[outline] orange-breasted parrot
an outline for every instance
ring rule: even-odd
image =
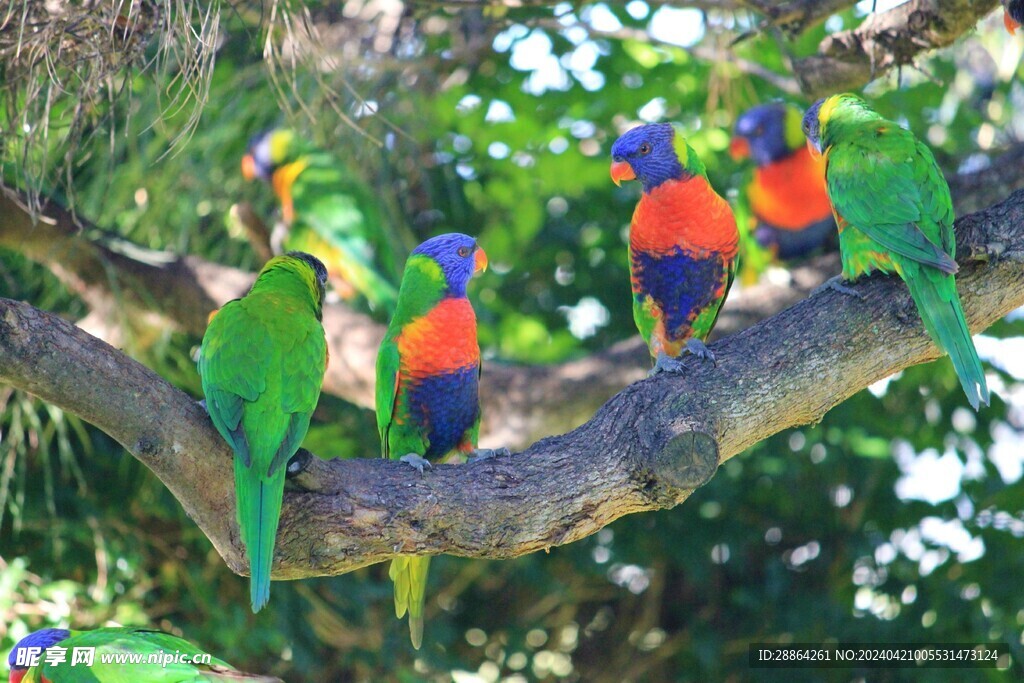
[[[477,451],[480,416],[478,384],[481,369],[475,314],[466,294],[467,285],[473,274],[486,268],[487,256],[472,237],[452,232],[432,238],[419,245],[408,258],[399,291],[397,308],[380,347],[376,365],[376,415],[383,457],[402,460],[422,472],[426,466],[454,452],[484,457],[494,453]],[[408,612],[411,644],[418,650],[422,642],[424,601],[430,557],[404,556],[392,560],[389,574],[394,583],[396,617],[401,618]]]
[[[280,682],[277,678],[243,673],[221,660],[210,655],[188,641],[159,631],[140,628],[115,627],[84,631],[49,628],[32,633],[19,641],[8,657],[10,683],[183,683],[244,681],[269,683]]]
[[[370,191],[361,183],[349,175],[337,159],[305,142],[294,130],[279,128],[269,130],[255,137],[242,161],[242,173],[248,179],[259,178],[270,183],[280,203],[282,219],[288,230],[281,240],[274,239],[284,249],[314,253],[325,262],[334,289],[347,298],[358,292],[375,308],[382,308],[390,314],[398,294],[396,288],[382,272],[379,261],[380,249],[386,243],[380,210]]]
[[[1024,0],[1001,0],[1004,7],[1004,24],[1007,30],[1012,36],[1016,31],[1024,22]]]
[[[813,150],[824,157],[826,185],[838,228],[844,279],[852,280],[871,272],[896,273],[906,282],[926,329],[940,349],[948,353],[970,404],[977,410],[981,403],[989,404],[989,394],[984,373],[963,314],[953,274],[959,269],[955,260],[954,211],[948,186],[929,148],[908,131],[877,114],[863,99],[851,94],[839,94],[818,101],[804,114],[803,129]],[[853,291],[833,282],[834,289]]]
[[[639,179],[643,186],[643,192],[632,217],[629,234],[629,260],[633,298],[634,319],[655,363],[652,374],[663,371],[681,372],[682,363],[675,358],[685,349],[702,358],[715,359],[703,343],[712,329],[735,276],[739,235],[731,207],[710,186],[703,163],[681,134],[670,123],[642,125],[623,134],[612,146],[611,177],[616,184],[628,179]]]
[[[259,611],[268,601],[272,559],[283,496],[287,462],[301,446],[317,403],[327,362],[327,350],[321,310],[327,276],[325,267],[317,258],[299,251],[268,260],[247,295],[224,305],[211,320],[202,342],[198,366],[208,411],[215,427],[233,449],[237,514],[242,540],[249,557],[252,610]]]
[[[751,158],[755,166],[752,180],[745,187],[745,196],[755,223],[753,234],[758,244],[784,260],[799,258],[810,254],[822,247],[835,235],[835,226],[825,186],[821,161],[813,157],[807,147],[801,126],[803,112],[796,107],[778,101],[753,107],[738,117],[730,147],[730,154],[737,159]]]

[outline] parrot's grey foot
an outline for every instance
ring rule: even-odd
[[[831,289],[845,295],[853,296],[859,299],[864,299],[865,295],[854,289],[843,284],[843,277],[838,275],[831,278],[821,285],[816,288],[812,291],[812,296],[816,295],[823,291]]]
[[[686,341],[685,350],[702,360],[710,360],[715,367],[717,367],[717,361],[713,352],[700,340],[696,338],[692,338]]]
[[[505,447],[494,449],[477,449],[473,451],[467,459],[467,464],[477,463],[497,456],[508,456],[512,454],[509,449]]]
[[[414,453],[410,453],[399,458],[400,461],[409,465],[415,469],[421,474],[423,474],[425,469],[432,469],[432,466],[430,462],[419,455]]]
[[[654,366],[648,374],[649,378],[663,372],[676,373],[682,373],[685,367],[683,363],[679,360],[671,357],[663,352],[659,352]]]
[[[209,413],[205,397],[204,399],[197,401],[197,403],[202,409],[208,413]]]
[[[307,450],[301,447],[289,460],[286,466],[286,478],[290,479],[304,472],[311,458],[315,457]]]

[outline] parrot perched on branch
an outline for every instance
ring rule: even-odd
[[[621,136],[612,147],[611,177],[617,185],[623,180],[639,179],[644,190],[632,218],[629,234],[629,260],[633,298],[634,319],[655,361],[651,374],[663,371],[680,372],[683,364],[675,358],[685,349],[699,357],[715,360],[703,342],[711,331],[734,278],[739,237],[733,213],[727,202],[713,190],[708,180],[704,165],[682,135],[670,124],[649,124],[632,129]]]
[[[186,640],[155,630],[119,627],[82,631],[48,628],[33,633],[20,640],[8,657],[10,683],[184,683],[246,681],[279,682],[277,678],[239,672],[226,662],[211,656],[208,664],[192,663],[197,656],[205,659],[206,653]],[[77,656],[86,655],[91,649],[93,661],[73,659]],[[140,657],[135,663],[127,660],[133,655]],[[124,661],[101,661],[116,658]]]
[[[337,159],[305,142],[291,129],[272,129],[254,137],[242,162],[243,176],[248,179],[258,178],[271,184],[280,203],[282,219],[288,230],[283,239],[273,239],[287,250],[297,250],[317,254],[325,262],[334,289],[347,298],[359,293],[375,308],[382,308],[390,314],[397,296],[397,289],[379,269],[377,252],[383,241],[383,224],[379,209],[367,188],[347,175]]]
[[[1001,0],[1004,7],[1004,23],[1008,32],[1013,35],[1016,31],[1024,22],[1024,0]]]
[[[737,159],[750,158],[756,166],[752,181],[745,187],[745,194],[756,222],[754,236],[757,242],[783,260],[803,257],[823,246],[835,233],[835,224],[825,188],[821,163],[809,153],[801,128],[802,112],[794,106],[781,103],[770,103],[752,107],[738,118],[730,148],[731,155]]]
[[[226,303],[212,319],[203,338],[198,365],[208,412],[215,426],[234,451],[235,490],[241,538],[249,557],[252,611],[258,611],[267,603],[274,545],[281,509],[287,462],[301,446],[317,403],[327,362],[327,350],[321,310],[327,274],[324,265],[313,256],[297,251],[267,261],[249,292],[242,298]]]
[[[478,382],[481,368],[475,314],[465,292],[472,275],[487,268],[487,256],[472,237],[452,232],[432,238],[419,245],[408,258],[400,287],[396,312],[388,327],[376,362],[376,415],[383,457],[402,460],[420,471],[453,452],[487,458],[494,451],[477,451],[480,416]],[[424,604],[429,557],[407,556],[392,559],[389,575],[393,579],[396,614],[400,619],[408,612],[411,644],[418,650],[422,642]]]
[[[824,157],[826,185],[838,228],[844,279],[852,280],[871,272],[896,273],[906,282],[929,335],[943,351],[949,354],[965,394],[974,410],[990,401],[984,373],[963,314],[954,276],[958,269],[955,257],[954,212],[948,186],[929,148],[915,138],[913,134],[876,113],[858,96],[842,93],[817,101],[806,113],[802,125],[812,150]],[[833,280],[830,286],[843,292],[855,292]]]

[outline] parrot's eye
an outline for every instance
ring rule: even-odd
[[[763,135],[764,131],[763,125],[760,125],[755,129],[754,134],[755,136],[759,136]]]
[[[466,257],[469,255],[470,251],[468,247],[463,246],[458,248],[457,252],[460,257]]]
[[[646,142],[640,144],[638,151],[640,155],[646,155],[648,154],[653,150],[650,144]]]

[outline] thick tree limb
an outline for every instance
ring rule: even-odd
[[[719,366],[694,361],[684,375],[662,376],[628,386],[603,406],[591,420],[570,434],[541,440],[519,454],[465,466],[438,466],[424,477],[401,463],[373,459],[324,461],[305,455],[296,460],[296,481],[303,489],[286,494],[276,556],[276,579],[337,574],[403,553],[447,553],[471,557],[508,558],[583,538],[624,514],[675,506],[713,475],[718,464],[781,429],[817,421],[827,410],[870,384],[905,367],[934,359],[938,352],[923,331],[905,287],[895,278],[872,277],[859,286],[863,300],[829,291],[804,300],[772,318],[714,344]],[[109,433],[162,479],[235,571],[245,571],[235,526],[230,453],[201,408],[193,400],[139,364],[64,320],[21,303],[0,299],[0,380],[77,414]],[[956,222],[962,267],[957,282],[971,328],[979,331],[1024,302],[1024,191],[1018,191],[1006,202]]]
[[[826,36],[819,46],[819,54],[810,57],[794,60],[793,67],[804,92],[815,97],[851,90],[857,90],[895,67],[910,65],[921,52],[947,46],[974,27],[978,21],[998,5],[997,0],[911,0],[888,11],[870,16],[854,29]]]
[[[242,295],[251,283],[252,274],[199,259],[148,250],[113,240],[91,225],[80,228],[66,211],[52,203],[44,205],[42,220],[34,226],[28,211],[12,191],[0,191],[0,247],[11,248],[50,268],[74,292],[80,295],[94,311],[88,320],[99,324],[85,327],[116,346],[127,346],[121,328],[177,328],[198,336],[204,333],[209,313],[229,299]],[[524,366],[489,362],[482,388],[484,445],[520,448],[548,434],[564,432],[584,422],[618,389],[643,377],[650,362],[638,336],[589,357],[548,366]],[[324,391],[372,409],[375,358],[384,326],[341,304],[325,307],[324,323],[328,333],[332,363],[325,378]],[[800,300],[827,277],[839,271],[836,257],[821,257],[792,270],[791,284],[763,284],[732,293],[715,330],[718,337],[746,328]],[[949,178],[953,195],[961,212],[991,203],[1024,185],[1024,148],[1023,144],[996,158],[988,169]]]

